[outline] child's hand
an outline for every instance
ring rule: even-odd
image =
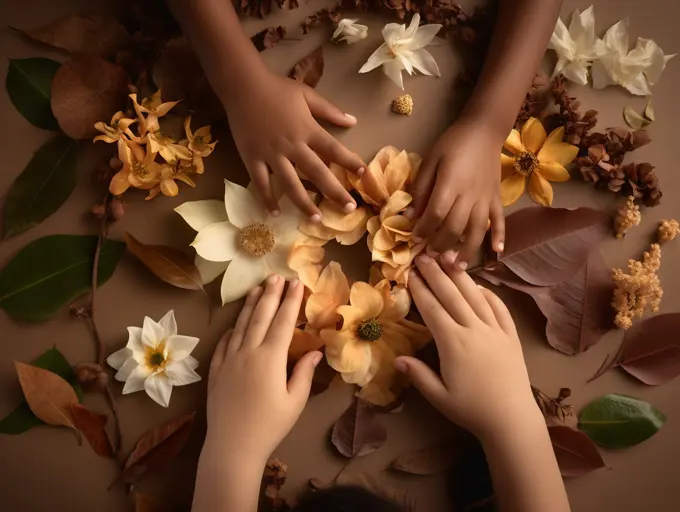
[[[364,172],[365,165],[361,159],[340,143],[316,122],[315,117],[343,127],[350,127],[356,125],[356,118],[344,113],[309,87],[293,80],[265,71],[254,78],[244,83],[240,93],[221,98],[225,104],[232,134],[241,157],[266,207],[273,213],[278,210],[277,201],[268,176],[270,171],[280,179],[285,192],[300,209],[313,220],[319,220],[321,214],[306,192],[295,170],[295,165],[306,178],[315,184],[323,195],[336,203],[340,209],[348,213],[356,208],[356,202],[323,162],[334,162],[358,175]]]
[[[491,223],[493,249],[499,252],[503,250],[504,234],[504,219],[499,190],[501,177],[500,154],[502,142],[480,123],[459,120],[444,133],[424,160],[411,191],[414,198],[413,209],[408,215],[419,219],[413,232],[415,238],[427,239],[429,243],[428,249],[431,254],[440,253],[453,248],[464,234],[465,239],[456,261],[459,270],[465,270],[483,241],[490,219]]]
[[[421,361],[410,357],[400,357],[395,360],[395,368],[407,374],[426,399],[445,416],[483,439],[498,433],[499,429],[506,429],[513,418],[527,419],[536,417],[539,422],[543,421],[532,394],[520,342],[510,313],[501,300],[489,290],[478,287],[467,273],[455,272],[452,267],[444,271],[430,256],[422,255],[415,259],[419,274],[413,271],[409,278],[409,287],[419,311],[435,339],[440,359],[441,378]]]
[[[206,444],[220,456],[243,461],[249,465],[264,466],[266,460],[295,424],[307,401],[315,368],[323,355],[317,351],[308,353],[299,360],[289,381],[286,374],[287,357],[303,295],[304,287],[297,281],[291,282],[281,304],[285,281],[281,276],[273,275],[268,278],[265,290],[258,286],[249,293],[233,330],[226,333],[216,348],[210,367],[207,413],[208,429]]]

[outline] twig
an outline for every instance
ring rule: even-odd
[[[608,355],[594,375],[586,381],[588,383],[593,381],[598,378],[611,369],[619,365],[620,360],[623,353],[624,343],[622,342],[616,352],[613,354]]]

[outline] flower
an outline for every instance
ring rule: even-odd
[[[553,196],[553,191],[549,181],[563,182],[569,180],[570,176],[564,166],[572,162],[578,153],[578,147],[567,143],[563,142],[564,128],[560,127],[554,130],[546,137],[546,132],[539,120],[532,117],[523,125],[521,133],[517,130],[513,129],[504,144],[505,149],[509,151],[513,156],[501,154],[502,178],[500,189],[503,206],[508,206],[517,201],[524,191],[527,177],[529,181],[529,195],[537,203],[544,206],[552,206]]]
[[[305,307],[305,315],[309,326],[316,329],[334,327],[341,319],[337,311],[337,307],[346,305],[349,299],[350,291],[348,280],[342,271],[340,264],[333,261],[328,264],[320,275],[312,290],[313,293],[308,297]]]
[[[142,100],[141,105],[137,100],[137,94],[135,93],[129,95],[133,102],[133,106],[138,117],[140,137],[144,136],[149,132],[155,132],[160,130],[158,119],[166,115],[180,101],[162,102],[161,97],[161,91],[160,89],[150,97]],[[146,118],[143,113],[147,114]]]
[[[222,282],[221,293],[223,305],[243,297],[253,287],[260,284],[267,276],[274,272],[288,279],[297,278],[296,272],[287,265],[288,255],[295,243],[305,238],[297,228],[303,215],[285,195],[280,201],[280,216],[273,217],[266,211],[252,191],[225,179],[225,202],[214,200],[204,200],[185,203],[174,209],[198,233],[191,245],[197,252],[196,264],[201,274],[204,284],[214,280],[220,273],[225,272]]]
[[[649,251],[644,252],[642,261],[630,259],[628,263],[628,273],[618,267],[612,270],[612,276],[614,283],[612,306],[616,313],[614,323],[621,329],[627,329],[632,327],[634,317],[642,317],[645,311],[658,312],[663,294],[661,283],[657,273],[660,267],[661,252],[659,244],[655,243],[650,246]]]
[[[153,400],[164,407],[168,407],[173,386],[181,386],[200,381],[201,377],[195,371],[199,363],[190,354],[200,340],[197,338],[178,334],[174,311],[170,310],[158,323],[148,317],[144,318],[143,327],[128,327],[129,337],[127,345],[107,358],[107,363],[117,370],[115,380],[125,382],[122,393],[127,394],[144,389]]]
[[[158,185],[161,172],[161,166],[155,160],[156,153],[149,150],[149,148],[144,149],[138,144],[132,141],[121,138],[118,141],[118,157],[123,164],[123,168],[113,176],[109,185],[109,189],[112,194],[117,195],[123,194],[130,186],[143,189],[151,189]]]
[[[332,37],[332,39],[339,41],[344,41],[351,45],[367,37],[368,27],[357,23],[358,19],[342,19],[337,23],[337,27]]]
[[[595,25],[594,10],[591,6],[581,13],[578,9],[574,11],[568,29],[562,20],[558,18],[556,26],[550,40],[548,47],[557,53],[558,59],[553,74],[555,76],[561,73],[568,79],[584,86],[588,81],[588,68],[592,62],[601,56],[605,51],[604,43],[595,34]]]
[[[360,68],[359,73],[365,73],[371,71],[379,66],[383,66],[383,72],[402,89],[404,88],[401,70],[405,69],[409,74],[413,74],[414,69],[428,76],[440,76],[440,71],[432,55],[423,48],[429,45],[442,27],[440,24],[430,24],[419,27],[420,17],[417,12],[413,17],[409,26],[393,23],[388,24],[383,28],[382,33],[385,42],[371,55],[366,63]]]
[[[310,290],[314,290],[320,275],[322,266],[321,263],[325,255],[325,251],[322,246],[325,240],[316,239],[311,237],[307,237],[296,242],[292,246],[287,259],[287,263],[290,269],[297,273],[299,280]]]
[[[150,200],[154,198],[161,192],[166,196],[171,197],[178,195],[179,190],[175,180],[178,180],[188,184],[192,187],[195,187],[195,183],[178,164],[174,166],[166,163],[166,164],[161,165],[160,178],[160,184],[150,190],[149,194],[146,199]]]
[[[192,160],[192,153],[187,147],[177,143],[175,140],[170,137],[163,135],[160,129],[153,132],[149,132],[147,135],[147,142],[151,151],[154,153],[159,153],[164,160],[170,164],[175,164],[179,159],[188,160]]]
[[[665,55],[659,46],[652,39],[638,38],[635,48],[628,52],[629,36],[628,31],[629,21],[627,18],[620,21],[608,29],[604,36],[605,53],[593,65],[592,72],[593,86],[598,89],[613,85],[621,85],[634,95],[647,95],[651,94],[649,87],[657,82],[666,64],[674,55]]]
[[[118,111],[113,116],[109,125],[107,125],[103,122],[98,122],[94,124],[95,129],[103,133],[103,135],[96,136],[92,141],[103,141],[107,143],[117,142],[123,135],[127,135],[131,139],[136,138],[130,129],[130,126],[137,121],[135,119],[125,118],[123,111]]]
[[[185,132],[188,142],[188,148],[192,155],[192,161],[195,174],[202,174],[204,170],[203,158],[209,156],[213,151],[218,141],[211,142],[210,125],[197,129],[196,132],[192,132],[190,127],[191,119],[191,115],[185,119],[184,126]]]
[[[363,399],[380,406],[388,405],[397,399],[397,389],[400,385],[393,363],[395,358],[402,355],[412,355],[428,341],[431,337],[427,328],[404,318],[410,309],[411,299],[406,289],[402,287],[390,288],[388,280],[383,280],[373,287],[363,282],[357,282],[352,285],[349,298],[350,304],[338,307],[337,311],[343,318],[342,328],[338,330],[331,328],[321,329],[320,334],[326,345],[326,355],[329,365],[341,374],[344,381],[356,384],[363,388],[358,395]]]

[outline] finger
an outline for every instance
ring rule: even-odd
[[[491,309],[500,328],[507,334],[516,338],[517,336],[516,326],[508,309],[504,302],[496,295],[491,291],[486,288],[480,286],[479,288],[486,299]]]
[[[229,328],[224,334],[219,341],[215,349],[210,363],[208,380],[209,386],[212,386],[225,358],[227,346],[233,332],[233,328]]]
[[[299,280],[295,279],[288,284],[288,288],[284,299],[272,323],[265,343],[271,343],[279,347],[287,354],[291,343],[296,323],[301,307],[304,291],[304,286],[301,286]]]
[[[310,145],[324,160],[335,163],[351,172],[360,176],[365,172],[366,165],[357,154],[352,152],[327,132],[320,128],[318,134],[310,141]]]
[[[307,353],[296,363],[291,376],[288,382],[288,390],[291,396],[303,405],[308,399],[310,392],[315,369],[322,357],[322,353],[318,351],[313,351]]]
[[[261,295],[263,290],[261,286],[254,287],[256,288],[251,289],[247,296],[243,307],[238,317],[231,336],[230,341],[227,347],[227,354],[235,353],[241,348],[251,317]]]
[[[444,383],[439,376],[434,373],[425,363],[415,358],[406,356],[400,356],[394,360],[394,365],[397,370],[409,377],[413,384],[428,401],[436,408],[438,408],[447,401],[447,390]]]
[[[413,231],[413,239],[416,241],[427,239],[437,231],[448,215],[456,199],[452,191],[447,179],[437,177],[433,191],[422,216],[418,221]]]
[[[431,194],[435,181],[437,159],[428,156],[422,163],[415,180],[411,186],[409,191],[413,198],[412,206],[406,212],[406,216],[411,219],[417,219],[422,215],[427,205],[428,200]]]
[[[431,239],[433,240],[428,247],[428,253],[431,255],[438,254],[454,247],[458,243],[466,229],[471,209],[470,205],[459,196],[449,212],[446,218],[435,235]]]
[[[317,207],[310,198],[294,168],[287,158],[282,157],[272,166],[280,176],[282,181],[283,188],[294,204],[306,215],[314,222],[319,222],[321,218],[321,213]]]
[[[254,184],[256,190],[260,198],[267,209],[273,216],[278,216],[280,213],[280,208],[272,187],[268,168],[264,162],[257,162],[248,165],[248,171]]]
[[[505,220],[502,206],[499,195],[491,202],[489,215],[491,223],[492,237],[492,247],[494,251],[501,252],[504,250],[505,228]]]
[[[325,99],[310,87],[304,86],[303,93],[310,111],[315,118],[325,120],[339,126],[348,128],[357,124],[357,118],[349,114],[344,112],[332,103]]]
[[[478,203],[473,209],[468,220],[468,224],[464,243],[459,252],[456,264],[457,269],[460,271],[466,270],[481,246],[483,242],[487,228],[488,222],[488,208],[484,205]]]
[[[350,213],[356,209],[356,203],[349,193],[321,159],[313,150],[306,146],[303,147],[297,155],[296,163],[307,179],[315,184],[323,195],[338,205],[339,208],[346,213]]]
[[[243,349],[253,349],[259,347],[265,339],[275,316],[279,308],[280,303],[285,281],[280,275],[272,274],[267,278],[265,289],[252,315],[243,343]]]
[[[451,333],[455,331],[456,326],[455,322],[434,295],[425,282],[417,272],[411,271],[409,275],[408,285],[417,308],[421,315],[425,324],[433,335],[438,349],[442,353],[446,353],[450,351],[452,338]]]

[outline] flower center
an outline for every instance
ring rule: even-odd
[[[379,340],[382,334],[382,327],[377,319],[370,319],[360,324],[357,330],[358,336],[363,340],[372,342]]]
[[[145,165],[141,162],[136,162],[132,164],[132,172],[137,176],[141,178],[145,178],[149,173],[149,171],[146,165]]]
[[[204,144],[205,140],[203,136],[195,136],[193,141],[195,145],[200,145]]]
[[[263,223],[252,223],[242,229],[238,236],[238,243],[241,250],[250,255],[256,257],[260,257],[270,252],[274,249],[276,243],[274,232],[270,227]]]
[[[145,356],[146,362],[147,367],[153,371],[164,368],[167,362],[167,360],[164,354],[165,347],[165,343],[163,341],[154,348],[147,348]]]
[[[516,172],[524,176],[530,176],[532,172],[538,168],[539,162],[535,155],[530,152],[526,151],[517,156],[514,160],[514,167]]]

